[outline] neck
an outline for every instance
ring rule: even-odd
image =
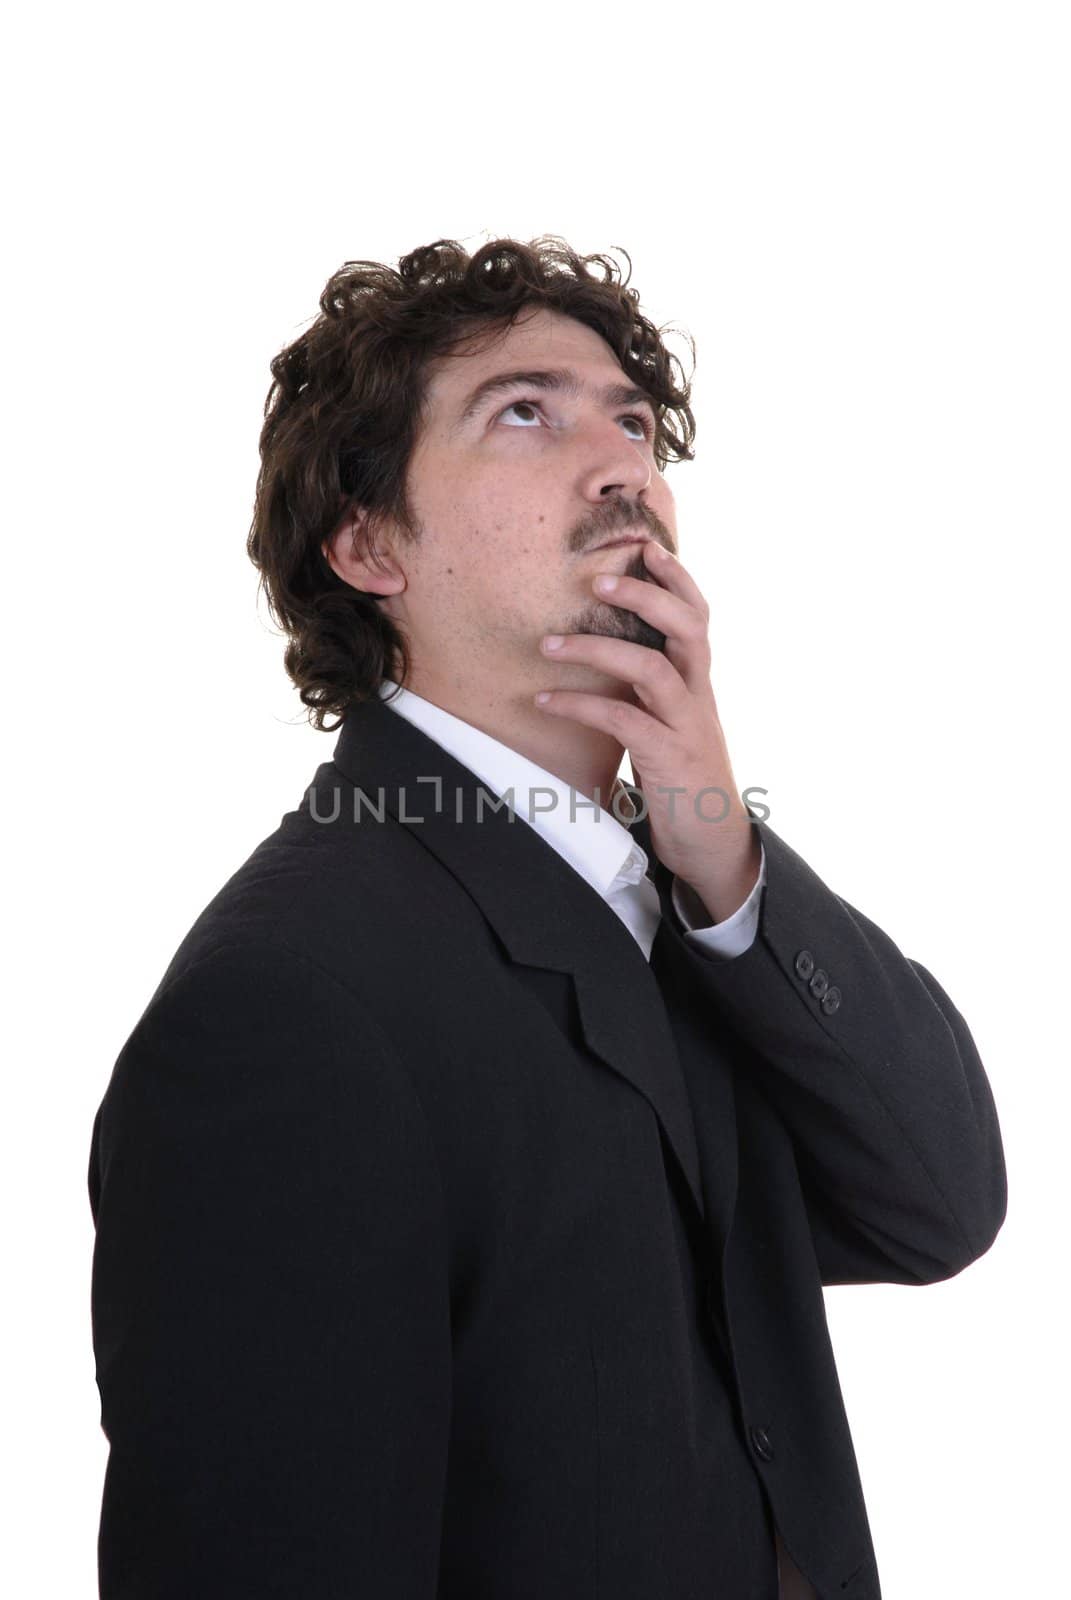
[[[493,738],[555,776],[585,798],[609,810],[624,749],[613,737],[537,707],[529,695],[486,687],[449,686],[426,679],[413,670],[404,687]]]

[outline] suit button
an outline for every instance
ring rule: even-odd
[[[798,952],[795,961],[795,971],[800,978],[805,981],[809,979],[815,967],[815,962],[812,953],[804,949]]]
[[[808,986],[812,994],[819,999],[823,997],[829,986],[829,978],[827,973],[820,968],[816,968],[811,978]]]
[[[774,1453],[768,1432],[765,1428],[756,1426],[750,1429],[750,1435],[753,1447],[757,1455],[764,1461],[772,1461]]]
[[[841,991],[835,986],[831,986],[820,1001],[820,1008],[826,1015],[831,1015],[838,1009],[841,999]]]

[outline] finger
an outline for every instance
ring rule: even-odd
[[[565,635],[559,648],[543,653],[551,660],[587,665],[630,684],[642,698],[645,707],[669,726],[681,718],[688,700],[687,686],[674,664],[660,651],[633,642],[596,634]]]
[[[611,735],[643,765],[659,749],[668,729],[645,711],[623,700],[571,690],[543,691],[534,698],[537,706],[553,715],[565,717]]]
[[[701,611],[682,598],[647,580],[620,576],[610,592],[594,591],[608,604],[633,611],[666,636],[665,654],[692,693],[701,694],[709,683],[710,655],[706,607]]]
[[[644,547],[644,555],[651,574],[670,591],[690,604],[709,621],[709,606],[700,588],[678,557],[654,540],[648,540]]]
[[[603,574],[592,580],[595,595],[608,604],[635,611],[668,637],[686,639],[697,634],[701,627],[705,632],[705,621],[698,611],[679,596],[649,580],[614,574]],[[601,582],[602,577],[614,580],[610,589],[603,589]]]

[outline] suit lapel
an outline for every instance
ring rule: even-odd
[[[703,964],[711,960],[687,940],[672,902],[673,875],[657,856],[646,817],[637,819],[630,829],[650,859],[649,873],[658,892],[662,916],[651,953],[651,968],[662,994],[692,1110],[708,1225],[720,1260],[727,1239],[735,1207],[738,1172],[738,1150],[732,1042],[703,985]]]
[[[334,753],[334,765],[362,794],[370,816],[381,807],[438,859],[480,907],[513,962],[570,975],[573,984],[586,1047],[647,1099],[685,1176],[700,1214],[704,1214],[703,1183],[692,1112],[659,980],[628,930],[601,897],[519,814],[493,809],[498,800],[470,771],[421,730],[377,698],[354,707],[346,717]]]
[[[701,1181],[706,1203],[706,1219],[717,1259],[721,1262],[734,1213],[738,1173],[738,1147],[732,1045],[702,984],[700,966],[708,958],[696,952],[684,938],[670,900],[672,875],[658,862],[654,874],[664,912],[651,952],[651,970],[659,985],[674,1036],[676,1051],[693,1114]]]

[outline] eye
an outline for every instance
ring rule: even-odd
[[[639,424],[644,439],[650,439],[653,435],[654,430],[653,425],[645,413],[623,415],[619,420],[629,420]],[[540,407],[538,402],[528,399],[519,399],[506,407],[496,415],[496,421],[501,419],[507,412],[519,407],[525,407],[530,410],[539,411]]]

